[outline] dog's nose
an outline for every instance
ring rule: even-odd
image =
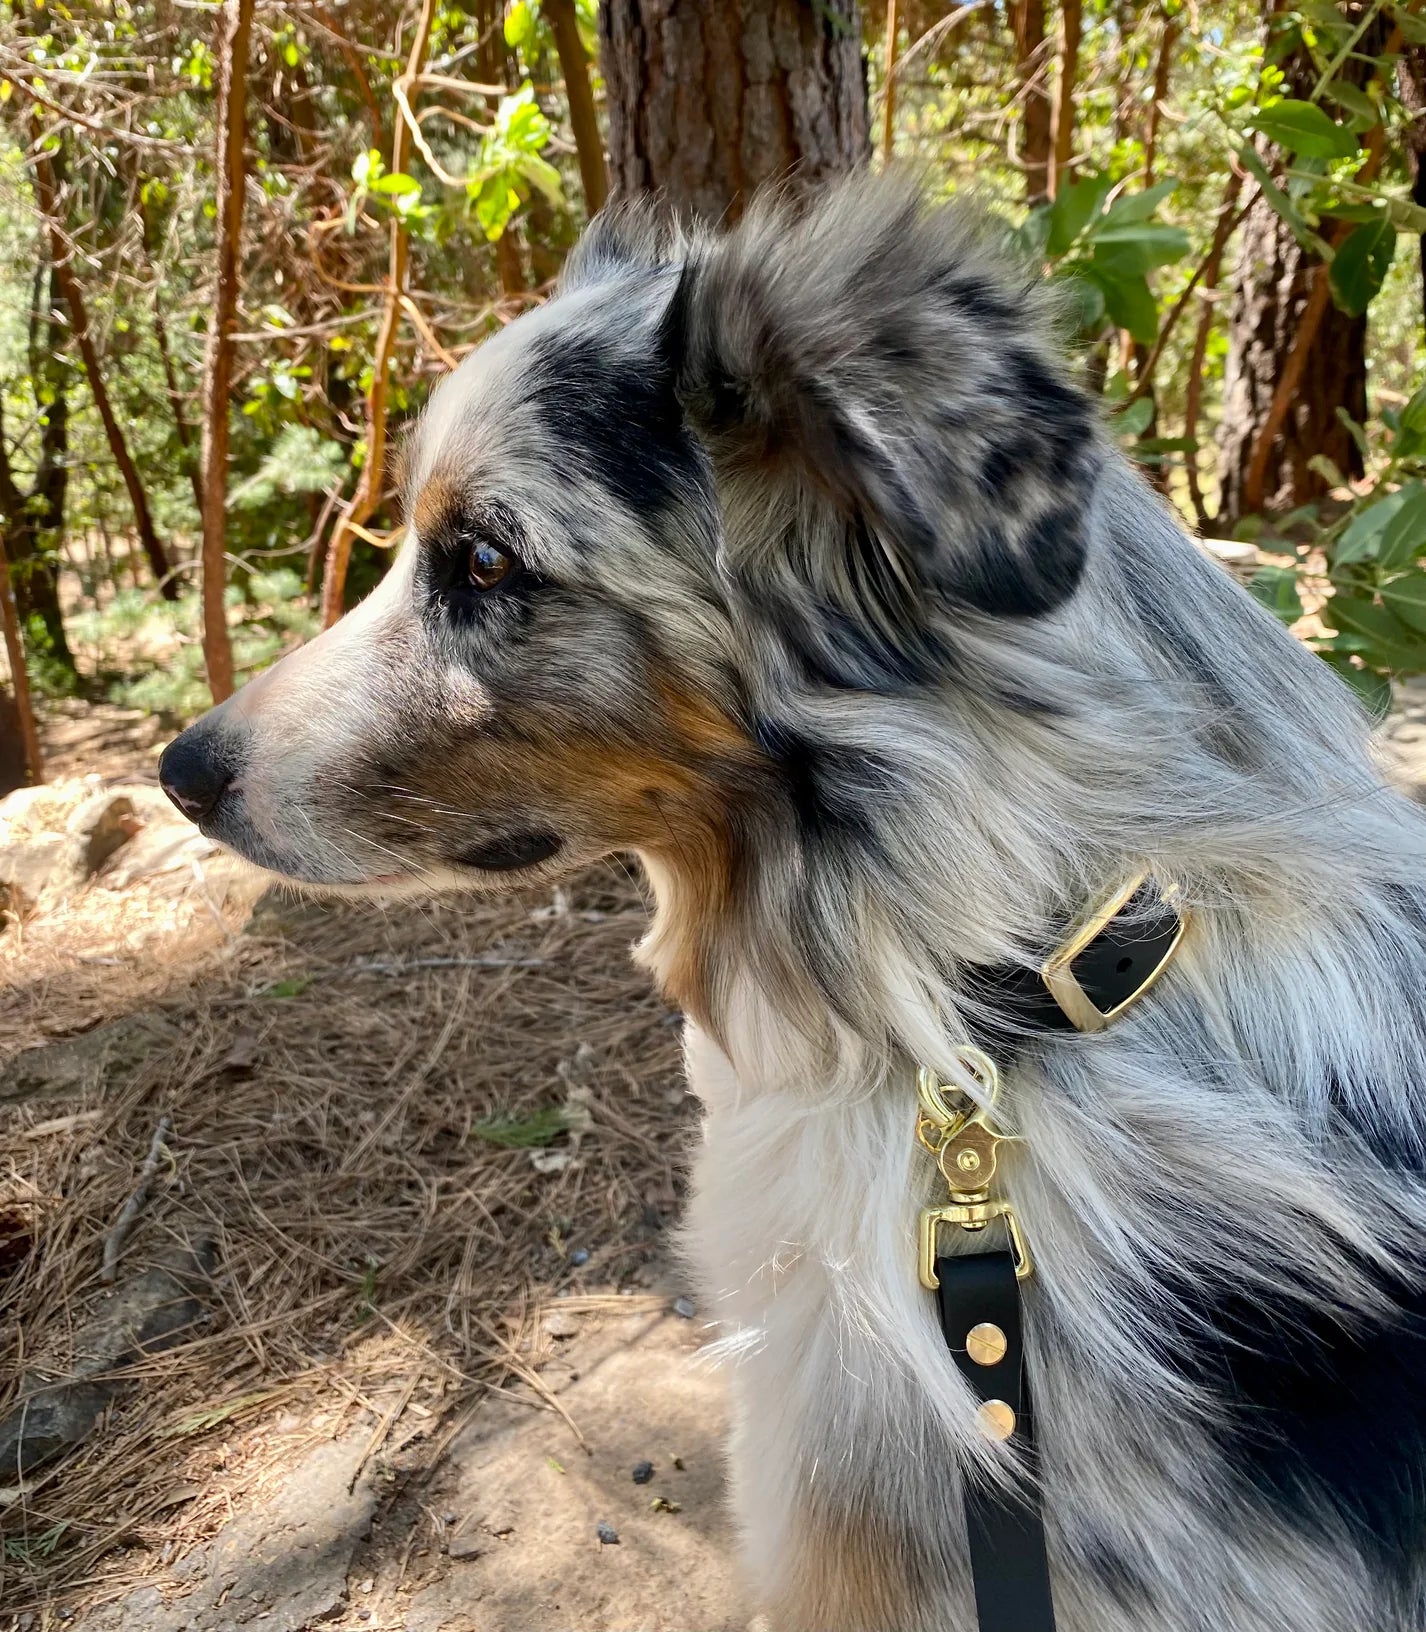
[[[192,821],[197,822],[212,811],[233,778],[232,761],[223,751],[213,733],[203,730],[201,722],[184,732],[165,749],[159,764],[159,778],[162,789],[179,810]]]

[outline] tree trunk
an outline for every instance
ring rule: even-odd
[[[140,239],[148,272],[153,281],[155,294],[151,312],[151,320],[173,418],[182,463],[191,484],[197,512],[201,518],[203,503],[202,482],[170,346],[158,296],[160,280],[155,267],[150,242],[151,223],[147,210],[140,205]]]
[[[607,168],[590,78],[589,63],[579,32],[573,0],[542,0],[542,12],[553,33],[564,83],[588,215],[592,217],[604,204],[608,191]]]
[[[1426,207],[1426,45],[1411,44],[1404,48],[1398,69],[1398,87],[1403,105],[1414,115],[1407,129],[1407,143],[1411,156],[1412,178],[1412,200],[1419,206]],[[1423,324],[1426,324],[1426,232],[1419,236],[1419,256],[1421,269]]]
[[[1154,185],[1158,138],[1163,105],[1167,97],[1173,53],[1179,37],[1180,25],[1177,19],[1164,15],[1160,45],[1157,58],[1152,99],[1148,112],[1147,125],[1144,143],[1144,185],[1146,189]]]
[[[142,482],[109,397],[100,362],[89,327],[87,312],[60,222],[58,189],[49,156],[42,151],[34,164],[35,195],[49,233],[54,277],[69,313],[72,335],[79,348],[94,405],[100,416],[112,457],[121,475],[133,510],[136,531],[162,595],[169,600],[177,599],[178,587],[171,577],[168,557],[154,526]]]
[[[29,686],[16,602],[13,594],[9,564],[2,539],[0,539],[0,621],[12,677],[15,707],[24,754],[31,782],[37,784],[44,781],[44,768]]]
[[[1336,412],[1339,407],[1359,423],[1366,418],[1366,316],[1351,318],[1328,301],[1300,363],[1301,377],[1291,403],[1259,473],[1254,470],[1254,450],[1309,308],[1320,262],[1300,247],[1289,228],[1261,197],[1244,216],[1229,326],[1229,352],[1225,369],[1223,410],[1217,437],[1221,494],[1217,525],[1231,528],[1253,507],[1251,488],[1261,485],[1263,508],[1279,511],[1318,500],[1330,489],[1328,479],[1308,466],[1313,457],[1325,456],[1350,478],[1362,474],[1360,449]],[[1284,96],[1309,98],[1319,73],[1301,45],[1284,58]],[[1277,8],[1271,0],[1264,0],[1265,21],[1270,25]],[[1260,145],[1268,163],[1274,155]]]
[[[209,688],[216,703],[225,700],[234,690],[233,660],[224,604],[226,581],[226,517],[229,439],[229,412],[240,271],[239,267],[245,183],[246,96],[249,42],[255,0],[223,0],[219,31],[219,70],[217,184],[217,257],[213,316],[208,336],[203,385],[204,419],[202,463],[202,563],[203,643]]]
[[[857,0],[725,0],[719,5],[689,6],[674,0],[604,0],[600,12],[601,57],[607,90],[611,179],[616,192],[662,189],[676,207],[713,221],[735,218],[761,184],[796,173],[799,180],[813,183],[856,166],[869,158],[868,113]]]
[[[1027,203],[1032,207],[1047,201],[1050,195],[1050,169],[1052,150],[1051,105],[1046,83],[1044,54],[1045,36],[1045,0],[1014,0],[1013,13],[1017,73],[1023,105],[1023,143],[1021,161],[1025,173]]]
[[[1082,0],[1062,0],[1060,11],[1060,59],[1054,106],[1054,135],[1051,192],[1056,195],[1069,176],[1075,119],[1074,93],[1078,74],[1079,53],[1082,35]]]

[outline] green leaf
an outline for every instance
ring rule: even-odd
[[[1403,429],[1415,431],[1426,431],[1426,385],[1422,385],[1414,394],[1401,411],[1400,424]]]
[[[1144,277],[1122,279],[1100,274],[1094,278],[1103,291],[1108,315],[1116,326],[1127,330],[1133,338],[1144,344],[1152,344],[1158,333],[1158,307]]]
[[[1082,177],[1062,188],[1048,212],[1048,235],[1044,243],[1044,253],[1052,259],[1064,255],[1088,225],[1099,213],[1112,184],[1112,178],[1107,174],[1090,174]]]
[[[413,177],[402,172],[393,172],[381,176],[371,184],[370,190],[375,193],[386,195],[405,195],[414,194],[419,196],[421,189],[420,183]]]
[[[1345,652],[1323,651],[1321,656],[1353,690],[1373,721],[1380,722],[1389,713],[1392,702],[1392,688],[1389,679],[1368,668],[1363,668],[1353,665]]]
[[[532,153],[523,155],[516,161],[516,167],[522,176],[540,191],[551,204],[559,205],[563,198],[561,177],[555,167],[538,155]]]
[[[1396,229],[1383,212],[1376,220],[1356,227],[1336,251],[1329,270],[1329,281],[1336,304],[1350,316],[1360,316],[1380,290],[1390,266],[1396,247]]]
[[[1381,591],[1383,602],[1402,622],[1419,635],[1426,637],[1426,572],[1415,570],[1383,585]]]
[[[1308,157],[1327,158],[1351,157],[1359,151],[1359,145],[1352,133],[1334,122],[1317,104],[1295,99],[1280,99],[1259,111],[1253,122],[1255,128],[1268,138],[1289,151]]]
[[[268,998],[287,999],[299,996],[304,992],[310,983],[310,976],[298,976],[276,982],[264,989],[259,995]]]
[[[1382,537],[1389,523],[1406,500],[1406,491],[1398,490],[1372,502],[1354,516],[1329,552],[1333,568],[1375,559],[1380,548]]]
[[[1175,262],[1188,252],[1189,240],[1186,232],[1177,227],[1142,223],[1133,223],[1124,226],[1104,229],[1093,234],[1094,262],[1112,277],[1129,277],[1140,276],[1157,267]]]
[[[1292,624],[1302,617],[1303,611],[1295,568],[1269,565],[1260,568],[1249,583],[1249,589],[1256,598],[1286,624]]]
[[[547,1146],[570,1126],[570,1116],[563,1107],[544,1107],[525,1118],[493,1117],[472,1125],[471,1134],[485,1141],[505,1148],[527,1149]]]
[[[1426,489],[1420,481],[1411,481],[1403,486],[1395,496],[1398,501],[1382,532],[1376,555],[1377,564],[1385,572],[1408,565],[1416,559],[1426,541]]]
[[[1324,621],[1342,631],[1356,636],[1363,641],[1362,655],[1376,666],[1397,672],[1416,673],[1426,669],[1426,639],[1419,636],[1392,613],[1363,596],[1339,591],[1325,603],[1321,613]]]
[[[504,37],[506,45],[515,50],[527,50],[534,41],[536,25],[531,7],[526,0],[516,0],[505,17],[504,26]]]
[[[1376,104],[1365,91],[1344,81],[1333,79],[1324,87],[1324,94],[1328,99],[1347,110],[1352,117],[1353,127],[1360,132],[1370,128],[1380,121],[1380,113]]]
[[[1120,436],[1137,437],[1147,428],[1154,416],[1154,404],[1151,398],[1146,395],[1136,400],[1115,416],[1113,422],[1114,429]]]
[[[1106,225],[1116,226],[1145,221],[1153,214],[1158,205],[1178,187],[1177,179],[1168,179],[1142,191],[1122,194],[1110,207],[1103,217]]]

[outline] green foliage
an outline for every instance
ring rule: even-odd
[[[536,103],[532,85],[527,80],[518,92],[501,100],[494,126],[482,142],[479,165],[466,184],[466,191],[487,239],[498,240],[521,205],[528,201],[533,188],[554,205],[562,204],[562,186],[559,172],[541,155],[551,136],[549,121]]]
[[[547,1146],[570,1126],[570,1118],[565,1108],[553,1106],[540,1109],[525,1117],[503,1116],[492,1117],[472,1125],[471,1134],[486,1142],[507,1148],[527,1149]]]
[[[1400,412],[1384,418],[1385,441],[1378,454],[1374,485],[1328,523],[1311,513],[1301,518],[1310,524],[1307,536],[1293,546],[1294,564],[1261,568],[1253,582],[1254,593],[1287,623],[1294,624],[1305,615],[1303,587],[1323,598],[1317,614],[1324,631],[1307,635],[1310,643],[1351,683],[1375,713],[1389,704],[1391,678],[1426,672],[1426,389],[1423,385]]]
[[[1173,193],[1177,184],[1170,179],[1140,192],[1125,190],[1109,173],[1087,173],[1063,189],[1052,205],[1043,206],[1031,215],[1021,233],[1027,248],[1039,250],[1056,277],[1074,282],[1075,310],[1083,339],[1097,339],[1107,321],[1143,344],[1152,344],[1158,335],[1160,314],[1149,276],[1159,268],[1175,264],[1189,252],[1190,240],[1185,229],[1155,220],[1158,207]]]

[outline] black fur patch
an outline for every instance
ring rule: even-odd
[[[1426,1517],[1426,1293],[1418,1288],[1391,1288],[1402,1305],[1396,1318],[1348,1327],[1318,1310],[1279,1306],[1247,1293],[1227,1293],[1213,1300],[1200,1288],[1178,1288],[1193,1321],[1175,1361],[1190,1379],[1211,1389],[1226,1408],[1232,1425],[1221,1443],[1225,1466],[1255,1494],[1270,1501],[1286,1521],[1311,1536],[1325,1518],[1337,1517],[1354,1536],[1370,1569],[1403,1584],[1416,1569]]]
[[[630,510],[641,516],[659,512],[698,490],[702,468],[697,448],[685,426],[669,370],[655,363],[642,369],[614,357],[598,340],[578,332],[541,336],[531,343],[528,390],[559,458],[567,458]]]
[[[754,738],[777,767],[803,839],[816,844],[831,840],[875,847],[874,827],[870,819],[869,803],[895,799],[897,780],[891,766],[871,755],[813,741],[794,729],[772,719],[760,718],[754,722]]]

